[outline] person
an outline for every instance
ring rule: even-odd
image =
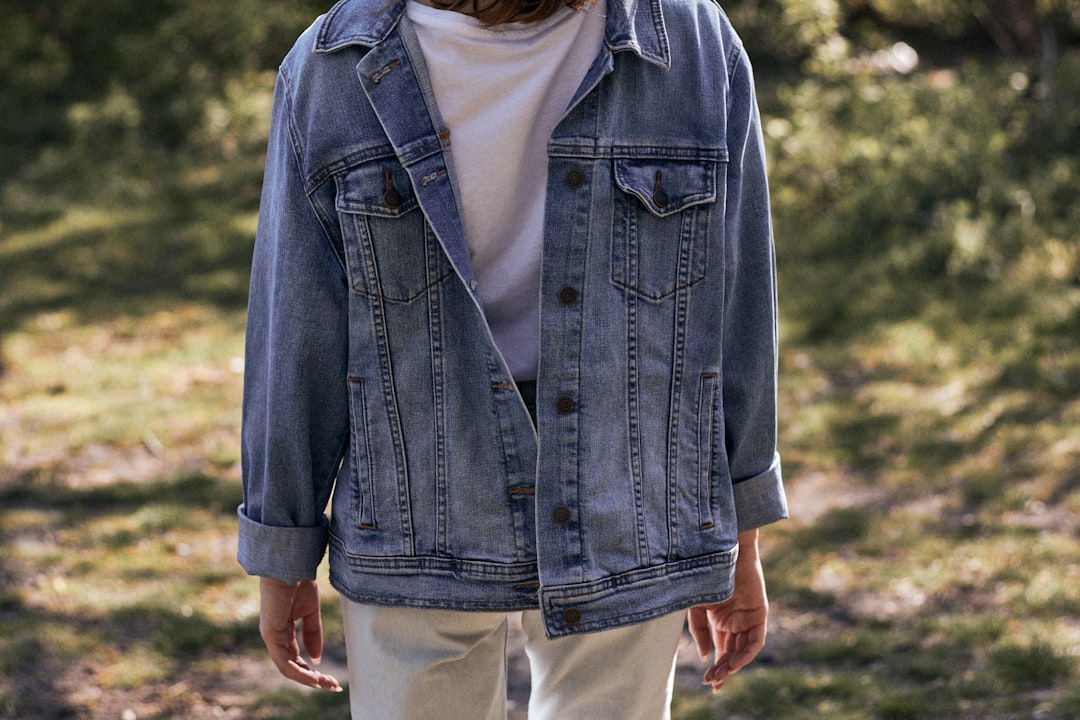
[[[330,581],[341,597],[353,718],[505,718],[506,614],[521,611],[532,675],[531,720],[668,718],[675,659],[687,623],[714,691],[758,654],[765,641],[768,608],[757,529],[788,515],[776,444],[777,343],[775,265],[765,160],[751,67],[741,41],[719,6],[706,0],[341,0],[300,37],[278,71],[250,290],[242,432],[243,502],[239,509],[239,562],[261,581],[260,632],[280,673],[306,686],[341,691],[338,680],[318,670],[323,642],[317,568],[328,549]]]

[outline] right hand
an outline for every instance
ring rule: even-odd
[[[311,666],[320,664],[323,645],[323,637],[318,584],[313,581],[305,581],[292,585],[270,578],[262,577],[260,581],[260,634],[276,667],[282,675],[302,685],[334,692],[342,692],[342,687],[334,677],[317,671]],[[311,660],[310,666],[301,656],[297,636],[297,625],[299,621],[304,648]]]

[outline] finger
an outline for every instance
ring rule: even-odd
[[[339,692],[343,689],[334,677],[317,671],[301,660],[289,662],[288,672],[282,672],[287,677],[309,687],[335,692]]]
[[[323,648],[323,631],[320,612],[317,605],[315,611],[303,618],[301,634],[304,647],[313,664],[320,665]]]
[[[765,626],[759,626],[752,629],[745,634],[744,641],[736,654],[729,660],[730,674],[734,674],[753,661],[764,647],[766,631]]]
[[[316,671],[296,653],[297,648],[294,642],[291,648],[279,645],[269,648],[272,661],[283,676],[304,686],[338,692],[342,689],[336,678]]]
[[[307,687],[335,692],[339,692],[343,689],[334,677],[317,671],[302,661],[294,661],[287,664],[286,668],[279,668],[280,672],[287,678]]]
[[[706,608],[699,607],[690,609],[688,613],[688,627],[695,644],[698,655],[701,660],[706,661],[713,647],[710,624],[708,618],[708,612]]]
[[[710,629],[713,646],[715,650],[714,666],[720,662],[722,657],[730,654],[735,648],[738,632],[732,632],[729,628],[730,620],[726,621],[718,617],[714,617]]]
[[[718,647],[717,653],[713,664],[706,672],[706,681],[715,681],[725,678],[732,673],[730,668],[733,659],[740,653],[747,643],[745,633],[726,632],[721,642],[718,632],[717,637]]]
[[[315,671],[301,656],[295,633],[290,632],[287,636],[279,635],[276,642],[268,642],[267,647],[272,661],[280,673],[285,677],[298,683],[309,687],[337,692],[342,689],[335,677]],[[321,651],[321,635],[319,642]]]
[[[765,629],[763,625],[744,633],[739,633],[732,638],[732,642],[717,658],[715,663],[706,672],[704,678],[706,684],[712,684],[715,689],[719,689],[727,679],[745,667],[753,661],[764,647],[765,639]]]
[[[265,645],[277,665],[279,661],[285,662],[294,657],[299,657],[299,648],[296,641],[295,626],[294,622],[288,622],[281,626],[274,626],[269,623],[263,623],[260,627],[260,633]]]
[[[743,633],[733,634],[729,635],[722,651],[718,652],[713,664],[707,672],[714,677],[725,677],[734,673],[733,666],[734,660],[739,657],[747,645],[747,639]]]

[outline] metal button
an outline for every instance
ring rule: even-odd
[[[582,619],[582,612],[576,608],[569,608],[564,611],[562,615],[564,623],[568,625],[574,625],[580,623]]]
[[[565,286],[559,291],[558,298],[561,304],[566,305],[572,305],[577,301],[579,294],[577,290],[570,286]]]
[[[382,196],[382,200],[385,206],[389,209],[399,209],[403,203],[403,198],[394,186],[389,169],[384,169],[384,178],[385,190]]]
[[[668,195],[662,186],[662,172],[658,170],[655,177],[654,190],[652,195],[652,199],[655,205],[661,210],[662,210],[668,205],[669,201]]]
[[[392,187],[384,192],[382,199],[385,206],[389,209],[397,209],[401,207],[403,203],[403,198],[397,190]]]
[[[579,188],[585,183],[585,175],[579,170],[574,169],[568,172],[565,178],[567,185],[571,188]]]
[[[575,407],[575,402],[570,396],[560,396],[556,402],[556,409],[560,414],[565,415],[574,411]]]
[[[572,520],[572,514],[570,509],[565,506],[559,505],[552,512],[552,521],[557,525],[566,525]]]

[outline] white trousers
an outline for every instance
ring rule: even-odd
[[[506,650],[508,627],[507,614],[377,607],[357,604],[342,598],[349,672],[349,692],[353,720],[506,720]],[[680,611],[640,625],[552,640],[545,638],[538,611],[525,611],[522,620],[532,680],[528,720],[668,720],[677,650],[682,636],[685,613]]]

